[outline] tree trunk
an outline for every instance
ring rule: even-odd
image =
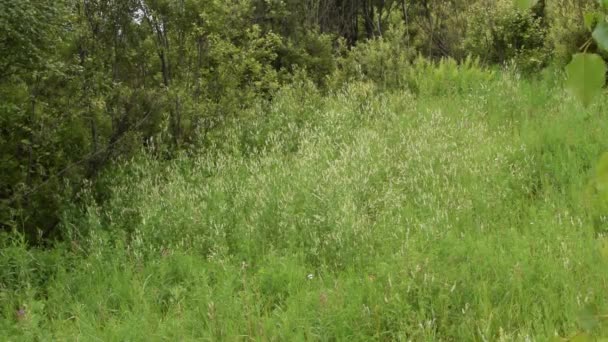
[[[375,36],[374,11],[374,7],[372,2],[370,1],[365,1],[363,4],[363,8],[365,27],[367,38],[370,39],[374,38]]]

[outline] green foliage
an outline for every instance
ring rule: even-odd
[[[605,82],[606,66],[604,61],[599,55],[593,54],[575,54],[570,64],[566,67],[567,79],[567,85],[576,97],[580,99],[585,106],[589,105],[594,98],[601,93]]]
[[[603,20],[603,16],[601,12],[586,12],[584,16],[584,21],[586,29],[591,32],[597,24]]]
[[[334,73],[337,63],[334,48],[333,49],[334,38],[332,35],[319,33],[316,31],[307,31],[300,36],[297,40],[293,39],[286,39],[277,51],[277,58],[275,62],[280,71],[280,79],[291,78],[292,74],[300,70],[305,70],[309,78],[321,87],[325,87],[327,82],[327,78]]]
[[[516,3],[517,8],[523,11],[528,10],[535,6],[538,2],[538,0],[515,0],[515,5]]]
[[[354,81],[323,95],[300,73],[298,82],[280,89],[271,103],[256,105],[243,112],[245,119],[227,122],[217,149],[167,161],[145,154],[104,171],[99,179],[108,192],[101,203],[87,187],[79,193],[84,210],[76,203],[63,216],[62,226],[68,239],[47,250],[30,248],[16,235],[0,234],[0,338],[10,340],[128,339],[211,340],[257,339],[262,340],[517,340],[583,336],[596,337],[607,331],[597,321],[606,310],[606,260],[589,209],[581,204],[582,191],[599,153],[606,148],[606,121],[563,94],[559,84],[521,79],[516,73],[483,70],[472,61],[467,69],[448,59],[437,65],[419,60],[410,67],[419,77],[417,96],[404,89],[383,89],[369,81]]]
[[[435,63],[418,56],[404,73],[407,75],[408,85],[411,91],[422,96],[433,96],[461,94],[468,93],[476,89],[491,80],[495,75],[494,71],[489,70],[482,66],[480,60],[476,58],[469,57],[459,63],[455,60],[451,58],[442,59]]]
[[[601,56],[597,54],[587,53],[591,43],[591,38],[581,46],[582,52],[574,55],[571,61],[566,68],[568,76],[568,86],[572,91],[582,102],[587,107],[596,95],[600,93],[605,83],[606,67],[605,63]],[[599,48],[603,50],[608,50],[608,26],[602,12],[590,11],[585,13],[583,20],[586,28],[590,31],[592,31],[591,36]],[[604,5],[601,1],[599,5]]]
[[[251,118],[261,108],[267,108],[288,84],[312,83],[327,94],[351,83],[363,84],[374,92],[407,88],[412,94],[470,91],[471,79],[484,80],[489,73],[479,72],[479,64],[514,64],[520,72],[528,73],[548,65],[550,55],[569,56],[588,39],[591,30],[599,48],[607,46],[601,3],[564,0],[557,4],[541,1],[517,1],[518,5],[532,11],[516,11],[509,1],[385,1],[367,0],[348,3],[336,0],[288,1],[242,0],[235,1],[167,0],[84,1],[5,1],[0,1],[0,50],[10,52],[0,54],[0,95],[5,100],[0,106],[0,162],[0,225],[3,231],[19,230],[33,242],[40,243],[58,238],[58,211],[88,181],[96,182],[98,173],[118,160],[131,158],[144,148],[161,158],[172,158],[184,151],[191,153],[231,144],[224,140],[239,124],[256,126],[265,120]],[[238,150],[248,153],[260,147],[269,130],[248,129],[238,138],[243,144]],[[587,52],[595,52],[596,45],[587,44]],[[297,136],[286,127],[281,134]],[[98,199],[107,197],[96,186]],[[275,126],[283,121],[265,118]]]
[[[597,23],[594,30],[593,31],[592,36],[595,41],[601,49],[606,50],[608,50],[608,22],[607,24],[605,20],[602,20]]]
[[[65,49],[66,28],[61,25],[67,16],[67,4],[63,2],[25,1],[21,2],[1,1],[0,6],[0,26],[4,33],[0,39],[0,47],[3,52],[0,56],[0,95],[3,99],[0,109],[0,175],[0,229],[10,230],[15,229],[27,233],[33,241],[48,233],[48,228],[57,222],[53,214],[61,205],[63,193],[68,192],[61,179],[50,179],[49,174],[58,172],[64,163],[69,150],[78,150],[81,142],[70,114],[62,111],[61,105],[65,98],[56,98],[63,90],[55,91],[72,70],[61,61],[56,52]],[[30,192],[44,181],[48,186],[35,195]],[[69,181],[72,175],[66,173],[64,180]]]
[[[516,1],[519,11],[508,1],[387,1],[145,0],[64,2],[0,0],[0,32],[0,77],[0,339],[13,340],[238,340],[543,340],[560,335],[572,340],[590,340],[606,334],[608,242],[608,158],[604,155],[594,170],[595,159],[606,149],[607,120],[564,95],[561,74],[545,71],[539,80],[527,80],[519,75],[546,66],[550,53],[570,53],[583,46],[566,69],[568,88],[586,104],[607,105],[601,92],[607,67],[595,49],[608,47],[603,1],[586,4],[580,1]]]
[[[33,72],[51,62],[47,59],[56,47],[60,46],[62,42],[61,26],[61,19],[67,6],[67,1],[33,1],[29,0],[19,1],[1,0],[0,5],[0,29],[3,33],[0,39],[0,48],[3,52],[0,56],[0,77],[5,79],[24,71]]]
[[[404,38],[405,33],[403,26],[394,26],[389,29],[383,39],[375,39],[359,44],[338,60],[338,69],[332,77],[331,84],[331,88],[338,88],[343,84],[352,81],[371,81],[383,87],[390,88],[402,88],[408,86],[408,74],[411,62],[415,56],[412,50],[408,48],[407,42]]]
[[[543,18],[537,16],[530,11],[516,11],[508,2],[498,1],[495,5],[488,8],[487,4],[480,2],[472,5],[469,9],[469,17],[466,35],[463,42],[466,51],[490,64],[501,64],[512,61],[524,72],[530,73],[538,70],[547,64],[550,55],[545,46],[546,29],[543,23]]]
[[[547,20],[548,24],[547,45],[551,48],[555,62],[561,65],[566,65],[571,59],[573,54],[579,52],[580,47],[589,39],[589,33],[593,29],[588,29],[585,24],[585,14],[595,12],[596,8],[594,1],[563,0],[558,2],[552,1],[547,1]]]
[[[7,33],[0,38],[0,48],[11,53],[0,55],[0,95],[7,100],[0,107],[1,130],[0,227],[7,232],[16,229],[26,234],[32,243],[57,238],[58,209],[72,197],[86,179],[94,180],[99,172],[115,160],[131,157],[144,146],[163,157],[175,155],[179,150],[206,147],[212,143],[210,136],[251,107],[272,98],[280,85],[290,82],[296,70],[305,69],[319,85],[334,70],[330,36],[303,30],[308,38],[294,47],[291,37],[276,34],[267,26],[259,25],[254,19],[256,2],[146,1],[129,0],[118,2],[90,1],[83,3],[59,2],[0,2],[0,28]]]

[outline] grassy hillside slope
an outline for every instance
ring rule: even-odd
[[[284,89],[271,105],[261,105],[238,123],[226,122],[222,135],[206,137],[214,147],[210,152],[166,162],[143,156],[105,174],[102,184],[111,192],[101,206],[84,191],[85,211],[76,208],[65,213],[64,228],[71,241],[50,250],[28,250],[20,242],[4,237],[0,240],[0,334],[2,340],[174,341],[203,340],[439,340],[450,341],[545,340],[557,335],[565,337],[585,331],[598,336],[607,332],[598,316],[608,313],[608,259],[602,256],[602,234],[608,230],[593,182],[597,162],[607,147],[606,99],[586,110],[568,96],[554,78],[528,82],[507,71],[485,71],[448,65],[421,70],[412,91],[382,89],[370,83],[353,82],[341,90],[322,95],[307,83]]]

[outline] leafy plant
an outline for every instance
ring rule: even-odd
[[[606,65],[601,57],[597,54],[579,53],[574,55],[571,62],[566,66],[567,82],[568,87],[571,91],[585,106],[589,105],[596,96],[600,93],[605,82]]]
[[[600,50],[608,51],[608,24],[606,21],[606,15],[608,11],[608,1],[602,0],[597,0],[600,6],[599,10],[586,12],[584,16],[585,26],[591,33],[591,37],[587,41],[580,49],[584,51],[580,54],[575,54],[572,61],[568,66],[568,86],[573,92],[586,106],[590,104],[591,100],[600,92],[605,82],[606,67],[604,61],[601,56],[596,53],[588,53],[587,50],[594,41]],[[575,71],[579,75],[574,75]]]
[[[480,58],[484,62],[490,64],[497,64],[514,63],[523,73],[532,73],[539,70],[549,62],[550,54],[546,42],[547,29],[543,18],[532,11],[524,11],[514,10],[507,2],[497,0],[495,5],[489,6],[483,2],[478,2],[471,5],[468,10],[467,31],[462,43],[467,53]]]
[[[605,18],[608,12],[608,1],[604,0],[598,0],[599,6],[598,10],[591,11],[584,13],[584,26],[590,31],[591,35],[588,39],[581,47],[582,52],[574,54],[571,61],[566,67],[568,89],[586,106],[590,105],[593,100],[601,91],[605,83],[606,66],[604,60],[599,54],[587,52],[593,41],[601,51],[608,51],[608,23]],[[522,10],[530,9],[536,5],[538,1],[534,0],[514,0],[515,5]]]

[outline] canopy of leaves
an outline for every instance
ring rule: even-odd
[[[60,15],[65,6],[64,1],[32,0],[21,0],[17,1],[7,0],[0,0],[0,47],[0,77],[12,75],[21,70],[32,70],[45,61],[45,54],[52,51],[53,45],[62,38],[58,33],[60,27],[59,22]]]

